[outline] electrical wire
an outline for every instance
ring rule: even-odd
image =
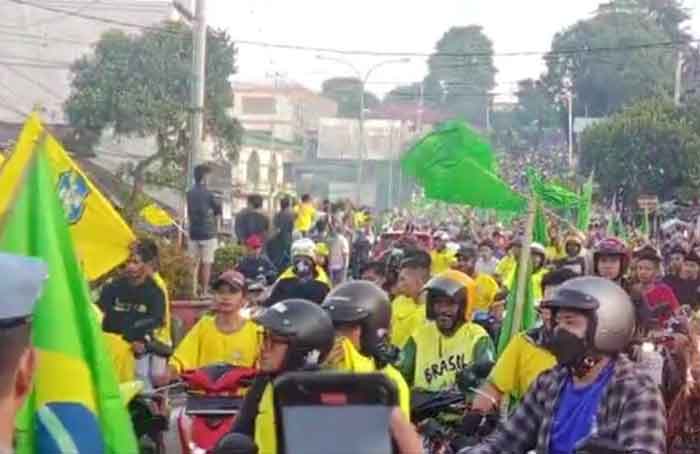
[[[343,49],[308,46],[280,43],[266,42],[232,38],[233,42],[239,45],[284,49],[289,50],[339,54],[346,55],[357,55],[387,57],[453,57],[457,58],[476,57],[549,57],[612,52],[627,52],[640,50],[681,46],[700,41],[699,39],[676,41],[672,40],[621,46],[589,47],[553,50],[547,51],[519,51],[498,53],[489,51],[453,52],[434,52],[430,53],[401,51],[395,52]],[[5,0],[18,4],[25,5],[48,11],[94,21],[131,28],[175,34],[177,33],[160,27],[143,25],[125,21],[76,12],[67,11],[23,0]]]

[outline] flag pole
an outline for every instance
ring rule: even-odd
[[[528,201],[527,219],[524,238],[522,240],[522,246],[519,261],[516,291],[516,300],[511,327],[510,340],[520,331],[521,326],[526,295],[526,279],[528,278],[529,264],[531,252],[530,250],[537,206],[538,202],[535,196],[532,193]]]

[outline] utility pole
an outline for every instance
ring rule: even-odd
[[[573,172],[574,163],[573,154],[573,142],[574,138],[573,125],[573,92],[569,90],[567,94],[568,104],[568,161],[570,170]]]
[[[195,0],[196,3],[193,24],[193,57],[192,78],[191,135],[191,150],[188,159],[188,182],[192,185],[194,167],[203,160],[203,118],[205,90],[205,78],[206,46],[207,26],[205,14],[206,0]]]
[[[674,101],[676,106],[681,106],[682,82],[682,72],[684,61],[684,57],[682,49],[678,49],[678,55],[675,76],[674,97]]]

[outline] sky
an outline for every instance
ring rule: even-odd
[[[296,45],[320,48],[389,52],[430,53],[441,36],[452,26],[481,25],[494,44],[495,53],[549,50],[553,35],[578,21],[591,16],[601,1],[597,0],[362,0],[345,1],[327,0],[208,0],[207,13],[209,23],[214,27],[227,29],[234,40]],[[317,91],[325,79],[337,76],[350,76],[356,73],[364,74],[374,65],[397,57],[386,56],[340,55],[327,52],[303,51],[239,44],[238,73],[236,81],[266,81],[282,80],[300,83]],[[372,72],[368,80],[368,89],[381,96],[397,85],[421,80],[426,74],[426,57],[412,57],[410,62],[397,62],[383,65]],[[496,91],[503,100],[515,90],[516,81],[529,77],[536,78],[545,70],[540,56],[512,57],[502,56],[494,60],[498,70]],[[688,25],[696,36],[700,36],[700,0],[686,0],[685,4],[694,16]],[[342,59],[344,63],[317,58],[333,56]]]

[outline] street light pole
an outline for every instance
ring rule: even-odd
[[[356,202],[358,206],[361,204],[361,196],[362,192],[361,185],[364,177],[363,172],[365,152],[365,136],[364,132],[365,114],[365,88],[369,78],[374,70],[385,65],[397,63],[408,63],[410,59],[406,58],[387,60],[378,63],[369,68],[363,77],[361,71],[350,62],[342,59],[321,55],[317,55],[317,59],[332,61],[342,64],[352,69],[360,83],[360,104],[359,127],[359,147],[357,159]]]

